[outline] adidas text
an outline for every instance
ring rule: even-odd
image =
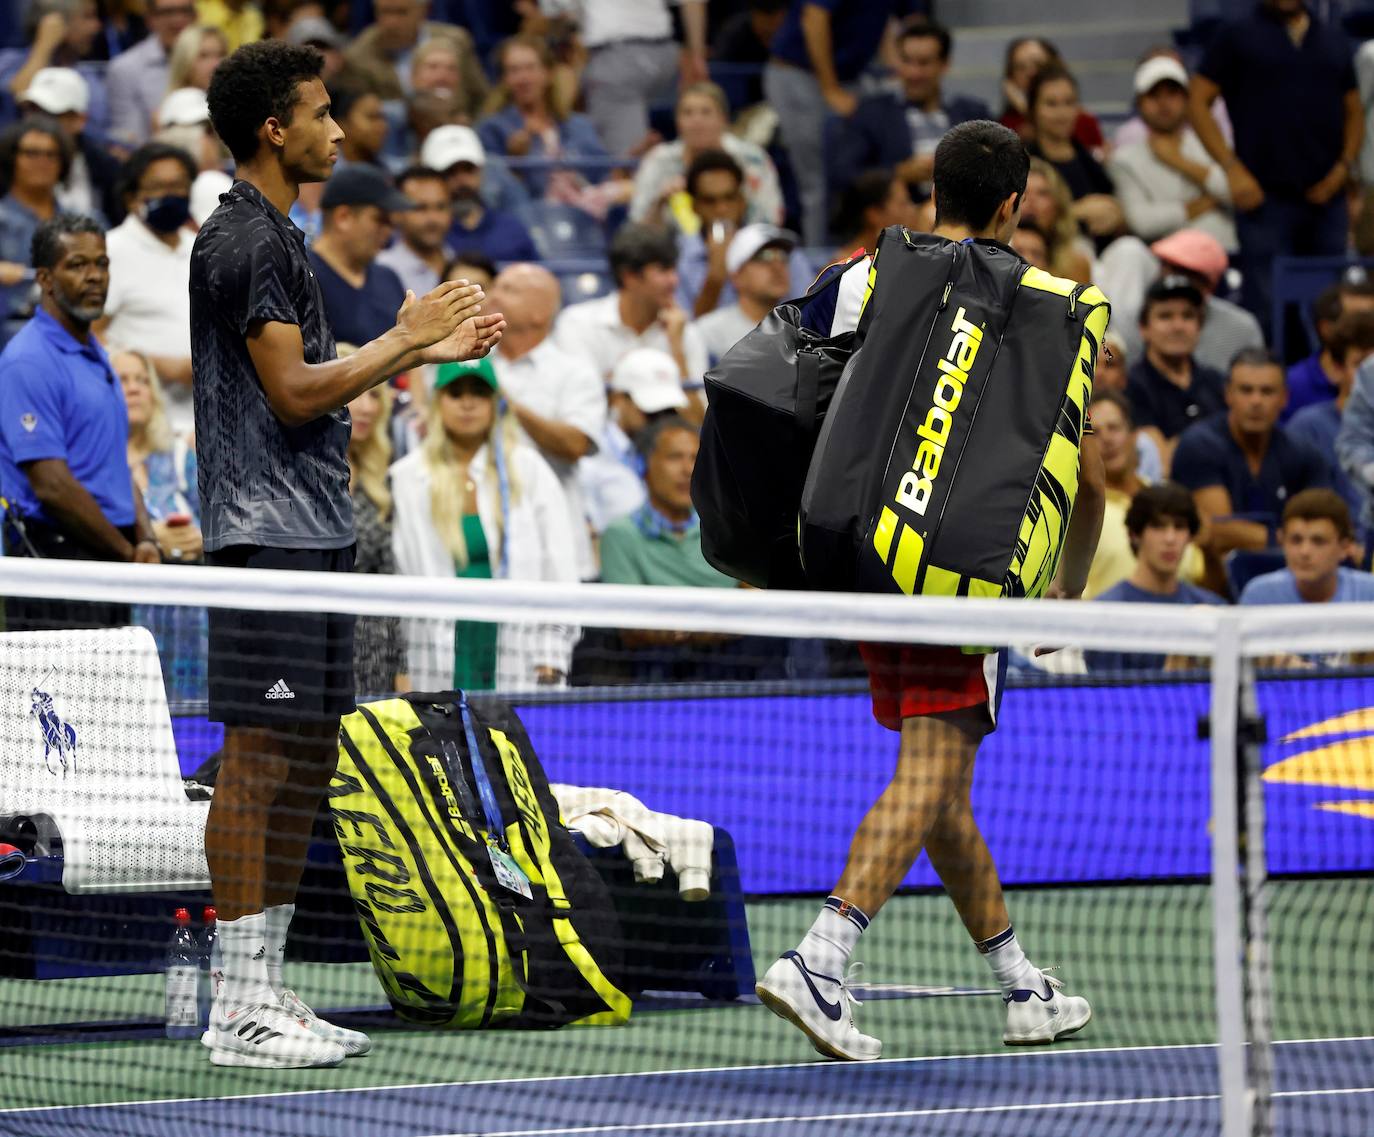
[[[279,679],[265,694],[265,697],[270,700],[275,700],[294,699],[296,694],[285,684],[284,680]]]

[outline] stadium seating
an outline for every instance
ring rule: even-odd
[[[607,250],[606,235],[601,225],[584,211],[570,205],[541,201],[517,208],[516,213],[529,230],[542,261],[550,261],[604,257]]]
[[[1271,332],[1274,352],[1281,361],[1316,350],[1318,339],[1311,312],[1312,303],[1324,289],[1342,279],[1350,279],[1353,275],[1374,273],[1374,259],[1356,259],[1344,257],[1303,257],[1279,256],[1273,262]],[[1292,356],[1286,349],[1286,320],[1288,307],[1297,304],[1307,344]]]

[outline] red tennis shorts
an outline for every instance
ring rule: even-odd
[[[883,726],[899,732],[903,719],[985,707],[991,724],[995,724],[1005,672],[1005,653],[965,654],[958,647],[880,643],[860,643],[859,650],[868,670],[874,718]]]

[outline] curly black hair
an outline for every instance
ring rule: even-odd
[[[32,238],[30,251],[31,263],[34,268],[54,268],[63,258],[63,237],[89,233],[105,238],[105,230],[96,220],[88,216],[79,214],[59,213],[39,225]]]
[[[268,118],[276,118],[284,125],[289,125],[298,96],[298,84],[320,77],[324,62],[322,54],[314,47],[291,45],[280,41],[266,40],[242,46],[214,70],[208,91],[209,113],[215,130],[237,162],[250,161],[259,149],[258,130]]]
[[[75,151],[73,144],[56,120],[45,114],[33,114],[21,121],[13,124],[0,133],[0,193],[7,193],[13,183],[19,146],[23,137],[31,133],[40,133],[45,135],[57,145],[60,153],[59,180],[65,181],[70,171]]]

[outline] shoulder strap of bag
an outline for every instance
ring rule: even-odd
[[[459,707],[474,776],[476,782],[489,837],[505,851],[506,846],[505,823],[478,741],[474,717],[465,692],[459,692]]]

